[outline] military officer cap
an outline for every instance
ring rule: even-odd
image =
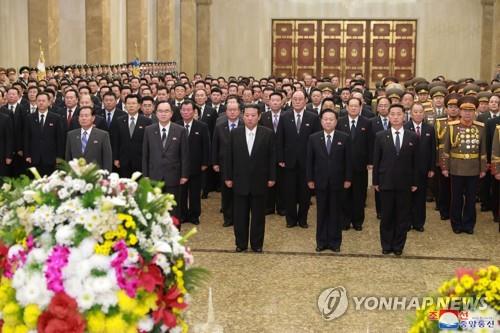
[[[491,87],[491,92],[495,94],[499,94],[500,92],[500,82],[496,82],[498,83],[493,83]]]
[[[414,81],[414,79],[411,79],[404,82],[404,87],[406,88],[413,87]]]
[[[464,88],[463,92],[465,96],[466,95],[476,95],[480,90],[479,86],[476,85],[471,83],[468,83]]]
[[[429,93],[431,97],[432,98],[441,96],[444,97],[448,94],[448,90],[444,87],[440,85],[439,85],[437,86],[436,86],[431,89],[430,89]]]
[[[474,82],[474,79],[472,78],[462,78],[457,81],[459,83],[470,83]]]
[[[54,67],[54,71],[58,71],[59,70],[64,71],[64,68],[61,66],[59,65]]]
[[[389,77],[385,77],[382,81],[382,84],[385,88],[386,87],[391,83],[397,83],[399,82],[397,78],[396,77],[388,76]]]
[[[438,87],[438,86],[442,87],[446,87],[446,83],[442,81],[434,81],[430,83],[429,83],[428,87],[430,92],[434,87]]]
[[[488,102],[490,98],[493,94],[491,92],[487,91],[482,91],[477,94],[477,98],[479,102]]]
[[[30,70],[31,74],[33,72],[38,72],[38,68],[34,67],[30,68]]]
[[[387,89],[386,90],[386,96],[390,99],[394,98],[401,99],[402,95],[403,95],[404,91],[398,87],[394,85]]]
[[[483,80],[476,80],[474,83],[480,87],[480,91],[484,91],[489,90],[490,87],[487,81]]]
[[[428,82],[425,78],[421,77],[417,77],[412,80],[413,81],[413,85],[416,86],[420,83],[425,82],[427,85],[428,83]]]
[[[461,95],[457,93],[449,93],[445,98],[444,103],[447,108],[450,105],[458,105],[458,100],[460,99]]]
[[[24,71],[28,71],[29,73],[30,69],[28,66],[22,66],[21,68],[20,66],[19,73],[22,73]]]
[[[459,93],[460,94],[464,94],[464,89],[467,84],[463,82],[461,83],[457,83],[455,86],[455,92]]]
[[[460,109],[465,110],[470,110],[475,111],[477,108],[479,104],[479,102],[477,98],[473,96],[469,95],[465,95],[467,96],[462,96],[458,101],[458,105]]]
[[[420,82],[415,86],[415,90],[417,94],[425,93],[429,93],[428,83],[426,82]]]
[[[333,93],[334,89],[333,85],[329,82],[322,82],[318,85],[318,89],[322,91],[329,91]]]

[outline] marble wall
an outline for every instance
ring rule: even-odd
[[[17,68],[29,62],[28,39],[28,18],[27,14],[28,10],[28,0],[2,0],[0,3],[0,34],[1,38],[0,57],[0,66],[5,67],[13,67]],[[21,15],[16,15],[19,13],[24,13]]]
[[[430,78],[440,74],[453,78],[468,76],[478,77],[480,72],[482,4],[480,0],[363,0],[354,1],[348,0],[317,0],[313,1],[291,0],[285,2],[280,0],[214,0],[211,9],[211,72],[215,75],[225,75],[238,74],[262,76],[269,75],[271,71],[271,51],[272,19],[303,18],[326,19],[414,19],[418,20],[417,45],[417,58],[416,71],[417,75]]]

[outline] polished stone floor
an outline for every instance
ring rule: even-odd
[[[325,332],[375,332],[380,333],[407,332],[414,311],[356,310],[350,296],[424,296],[434,292],[443,281],[451,277],[456,269],[463,267],[474,268],[500,263],[500,235],[497,224],[493,223],[490,213],[478,213],[477,223],[474,235],[453,234],[448,221],[444,222],[439,219],[439,215],[433,208],[434,203],[428,203],[428,216],[424,233],[409,232],[403,256],[382,256],[379,241],[379,222],[375,217],[373,205],[373,193],[369,194],[363,231],[359,232],[352,229],[343,233],[343,241],[340,254],[328,251],[317,254],[315,250],[315,232],[316,206],[312,205],[309,216],[309,229],[294,228],[286,229],[283,216],[273,215],[267,216],[264,250],[262,254],[248,253],[235,253],[233,228],[222,228],[222,216],[219,212],[220,195],[212,192],[208,199],[202,201],[202,214],[198,232],[189,243],[195,255],[195,264],[206,268],[212,273],[204,288],[198,290],[193,296],[193,303],[187,315],[189,324],[196,325],[207,321],[208,286],[212,288],[215,323],[227,333],[273,332],[280,333]],[[325,289],[342,285],[347,291],[350,302],[346,313],[339,318],[329,321],[323,320],[316,304],[319,294]],[[185,224],[182,231],[189,230],[193,225]]]

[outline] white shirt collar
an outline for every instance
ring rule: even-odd
[[[398,130],[397,130],[399,133],[401,141],[404,133],[404,128],[402,127]],[[394,138],[396,135],[396,129],[392,127],[391,128],[391,132]]]
[[[190,121],[187,123],[183,121],[184,127],[187,125],[189,125],[190,130],[191,129],[193,121],[192,119],[191,121]]]
[[[135,122],[137,122],[137,120],[139,115],[138,113],[134,115],[133,116],[129,114],[128,115],[128,119],[130,123],[132,117],[133,117]]]
[[[335,132],[335,130],[333,131],[329,134],[325,131],[323,131],[325,141],[325,143],[328,138],[327,136],[330,135],[331,140],[332,140]]]
[[[160,133],[162,133],[163,129],[165,128],[167,133],[168,133],[171,123],[170,121],[166,126],[162,126],[159,122],[158,124],[160,129]]]
[[[251,130],[245,126],[245,130],[247,137],[251,132],[255,137],[257,126]]]
[[[348,116],[349,124],[350,127],[352,124],[353,119],[355,123],[355,126],[357,126],[358,118],[359,120],[359,115],[354,118],[350,118],[352,117]]]
[[[232,126],[230,125],[234,123],[236,128],[237,126],[238,128],[239,119],[236,119],[234,122],[229,120],[228,118],[228,127],[230,127]]]
[[[297,117],[300,113],[301,119],[304,113],[304,109],[303,108],[300,112],[296,112],[294,109],[293,113],[294,111],[294,117],[297,118]]]
[[[412,120],[413,124],[413,125],[416,131],[417,126],[418,127],[419,127],[421,131],[422,129],[423,122],[419,124],[418,124],[413,121]]]
[[[90,136],[90,134],[92,130],[92,125],[90,128],[86,130],[82,128],[81,129],[81,136],[83,136],[83,133],[86,132],[87,132],[87,138],[91,137]]]

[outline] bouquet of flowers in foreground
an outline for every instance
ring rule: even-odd
[[[1,331],[6,333],[37,332],[89,332],[93,333],[162,332],[187,332],[187,325],[183,319],[183,313],[189,302],[189,292],[206,272],[201,269],[190,267],[194,260],[184,241],[195,232],[194,228],[182,238],[168,212],[175,203],[171,195],[161,194],[160,184],[144,178],[137,182],[138,174],[130,179],[120,179],[117,174],[104,171],[82,160],[73,160],[48,177],[41,178],[34,169],[35,181],[24,177],[6,181],[0,194],[0,299]]]
[[[454,277],[450,280],[444,282],[439,289],[437,294],[433,298],[439,301],[417,310],[415,319],[409,331],[411,333],[427,333],[440,332],[442,328],[449,332],[461,331],[484,332],[496,332],[500,325],[500,271],[499,267],[493,265],[488,267],[474,270],[470,269],[459,269]],[[454,308],[458,305],[458,309],[449,310],[446,305],[452,304]],[[451,328],[444,328],[447,324]]]

